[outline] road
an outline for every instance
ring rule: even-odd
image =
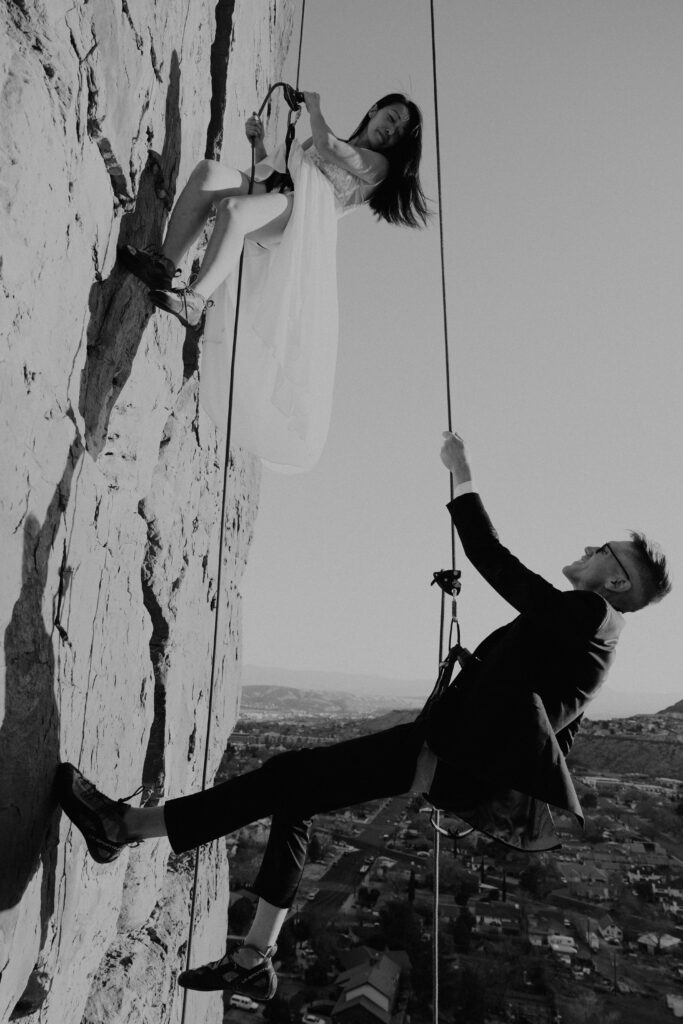
[[[411,798],[404,796],[397,796],[384,801],[372,819],[362,826],[359,835],[350,837],[346,841],[357,848],[355,852],[343,854],[312,887],[320,889],[314,900],[297,900],[297,908],[300,912],[308,908],[320,911],[328,911],[333,917],[351,895],[363,884],[364,878],[360,871],[367,857],[385,856],[408,866],[427,866],[431,861],[386,846],[385,835],[391,837],[396,831],[395,821],[404,811]],[[340,830],[337,822],[333,819],[326,819],[321,815],[321,821],[316,823],[317,830],[338,834]]]

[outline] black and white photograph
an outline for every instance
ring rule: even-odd
[[[680,0],[0,0],[0,550],[4,670],[0,684],[0,1023],[73,1024],[656,1024],[683,1019],[683,401],[683,5]]]

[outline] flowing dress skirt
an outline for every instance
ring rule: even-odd
[[[333,186],[295,141],[290,154],[289,168],[295,187],[293,209],[279,245],[270,251],[247,239],[245,245],[244,266],[238,328],[232,423],[232,442],[258,456],[272,468],[287,472],[307,471],[316,464],[324,447],[330,421],[338,336],[338,317],[336,267],[337,218]],[[214,304],[207,313],[200,371],[200,402],[218,428],[226,431],[237,282],[237,271],[228,278],[212,296]],[[280,169],[277,150],[266,166],[258,165],[262,175],[272,167]]]

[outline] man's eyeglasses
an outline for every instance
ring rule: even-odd
[[[629,573],[621,561],[616,555],[613,549],[609,543],[605,543],[597,549],[601,554],[606,552],[610,553],[621,569],[629,582],[632,582]]]

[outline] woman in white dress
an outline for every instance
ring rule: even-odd
[[[255,143],[256,171],[253,193],[248,195],[249,175],[209,159],[197,164],[174,208],[161,250],[122,246],[119,261],[149,286],[152,302],[190,327],[204,326],[200,395],[203,406],[219,427],[226,427],[237,269],[243,247],[245,252],[234,399],[234,422],[237,443],[284,470],[309,469],[317,460],[325,442],[330,416],[337,341],[336,242],[338,217],[367,202],[379,219],[416,228],[426,221],[427,209],[419,178],[422,118],[418,107],[400,93],[385,96],[371,107],[347,142],[337,137],[323,119],[318,93],[304,92],[313,136],[302,145],[293,143],[286,168],[283,145],[269,156],[264,148],[262,123],[254,116],[247,121],[246,134]],[[214,208],[216,219],[203,259],[191,287],[172,289],[178,266],[201,233]]]

